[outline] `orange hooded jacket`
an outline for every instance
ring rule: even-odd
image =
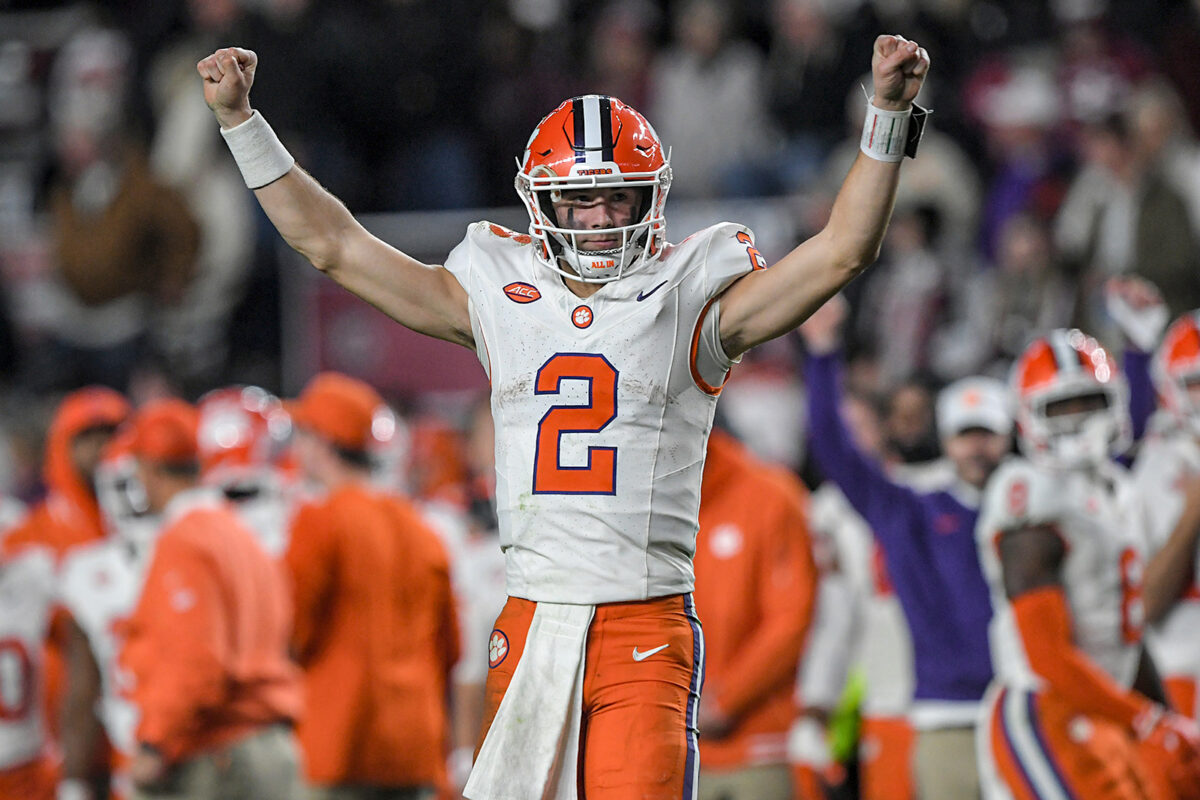
[[[15,549],[31,544],[50,548],[59,560],[72,547],[100,539],[105,535],[101,515],[93,487],[88,486],[74,465],[71,452],[73,440],[82,432],[98,426],[117,427],[127,418],[131,410],[128,401],[119,393],[103,387],[88,387],[67,395],[57,410],[48,432],[44,465],[44,478],[48,495],[5,540],[6,546]]]
[[[703,768],[728,769],[764,764],[786,764],[786,737],[795,712],[793,696],[797,666],[812,617],[818,580],[807,525],[807,495],[800,481],[785,470],[760,462],[730,435],[714,429],[709,442],[703,477],[695,562],[695,603],[704,626],[706,653],[705,697],[736,722],[726,738],[703,738]]]

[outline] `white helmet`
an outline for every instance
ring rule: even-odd
[[[1023,453],[1033,461],[1053,467],[1070,469],[1097,465],[1127,450],[1132,441],[1131,426],[1128,410],[1128,387],[1116,362],[1096,340],[1076,329],[1057,329],[1031,343],[1013,367],[1012,384],[1017,400],[1018,439]],[[1095,407],[1075,412],[1055,413],[1055,406],[1063,401],[1095,397]]]

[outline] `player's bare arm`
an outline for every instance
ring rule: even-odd
[[[791,331],[877,258],[892,210],[899,176],[900,162],[883,162],[860,153],[838,193],[828,223],[820,232],[797,247],[768,270],[752,272],[727,289],[721,298],[720,337],[727,354],[734,358],[755,345]],[[899,36],[884,35],[876,38],[872,60],[874,88],[873,104],[881,110],[900,111],[909,110],[929,70],[929,57],[924,48]]]
[[[1065,545],[1060,534],[1049,525],[1038,525],[1002,533],[997,546],[1003,573],[1005,591],[1008,598],[1013,599],[1028,592],[1045,587],[1061,586],[1060,568],[1065,555]]]
[[[1187,585],[1194,563],[1191,556],[1195,551],[1200,535],[1200,478],[1190,478],[1184,486],[1185,503],[1182,511],[1164,546],[1150,559],[1146,567],[1143,588],[1144,607],[1147,622],[1153,624],[1162,620],[1182,595]]]
[[[285,241],[319,270],[405,326],[425,334],[473,348],[466,293],[450,273],[439,266],[425,265],[370,234],[340,201],[297,165],[277,180],[255,189],[256,197]],[[253,113],[249,99],[258,59],[251,50],[230,47],[221,49],[196,64],[203,81],[205,99],[223,129],[232,129],[250,119]]]

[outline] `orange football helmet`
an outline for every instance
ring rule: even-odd
[[[664,206],[671,179],[670,159],[653,127],[640,113],[616,98],[603,95],[584,95],[565,101],[538,124],[528,141],[516,178],[516,188],[530,216],[530,232],[539,262],[569,278],[598,283],[609,282],[657,260],[665,244]],[[553,206],[565,190],[618,187],[639,189],[640,199],[632,224],[605,229],[581,230],[559,227]],[[584,234],[620,234],[620,247],[598,251],[580,250],[577,236]],[[574,272],[566,272],[558,263],[561,257]]]
[[[1058,329],[1031,342],[1013,367],[1012,387],[1017,400],[1018,441],[1025,455],[1033,461],[1057,468],[1093,466],[1125,451],[1132,442],[1132,427],[1128,411],[1128,386],[1116,362],[1095,339],[1076,329]],[[1062,401],[1092,399],[1092,405],[1080,410],[1062,406]]]
[[[1153,358],[1151,372],[1162,406],[1183,426],[1200,435],[1200,395],[1193,395],[1190,390],[1200,386],[1200,310],[1185,313],[1169,326]]]
[[[284,452],[291,433],[291,420],[279,399],[261,388],[252,386],[234,386],[211,391],[202,397],[198,404],[200,415],[198,438],[202,475],[206,483],[218,485],[237,484],[254,480],[256,475],[277,464]]]

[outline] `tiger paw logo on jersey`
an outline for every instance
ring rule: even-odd
[[[523,282],[514,282],[504,286],[503,291],[507,297],[514,302],[521,304],[530,303],[540,299],[540,293],[538,289],[530,284]]]
[[[572,320],[574,325],[580,329],[584,329],[588,327],[592,324],[594,318],[593,313],[589,307],[584,305],[580,305],[575,308],[572,313]]]
[[[494,668],[500,665],[505,659],[509,651],[509,645],[506,635],[501,631],[497,629],[492,632],[488,649],[489,657],[489,668]]]

